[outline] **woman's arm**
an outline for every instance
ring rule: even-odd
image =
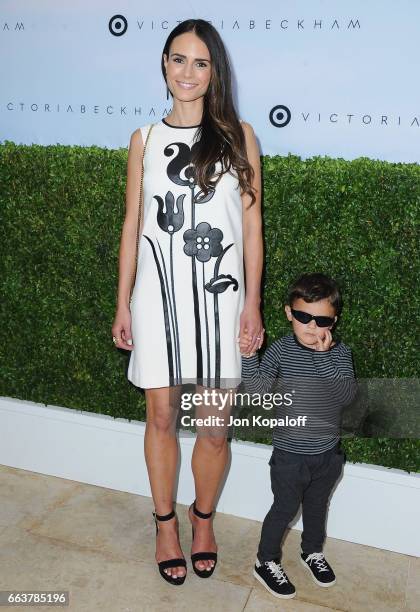
[[[128,154],[126,192],[126,206],[125,217],[122,228],[119,253],[119,266],[118,289],[116,313],[112,328],[112,334],[117,340],[115,346],[131,351],[133,349],[131,327],[131,316],[129,304],[131,287],[134,275],[136,239],[138,222],[141,168],[141,160],[143,153],[143,143],[140,129],[137,129],[131,136]]]
[[[263,341],[263,328],[260,310],[261,292],[261,280],[263,264],[263,250],[261,204],[261,178],[260,155],[258,146],[252,126],[242,121],[245,136],[247,156],[254,171],[253,185],[256,202],[250,207],[251,197],[247,194],[242,194],[243,212],[243,241],[246,284],[245,302],[240,321],[240,337],[249,337],[247,353],[252,353],[260,347]],[[256,338],[261,335],[261,339]]]

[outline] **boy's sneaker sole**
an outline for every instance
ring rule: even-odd
[[[321,582],[316,579],[307,563],[301,558],[301,562],[304,567],[308,570],[314,582],[319,586],[326,588],[333,586],[336,582],[336,579],[328,583],[323,583]]]
[[[279,598],[286,599],[294,598],[296,594],[296,590],[294,593],[283,595],[276,592],[271,589],[266,583],[261,576],[257,573],[255,569],[254,568],[253,573],[254,577],[275,597]]]

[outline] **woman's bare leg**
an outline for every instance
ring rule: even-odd
[[[178,461],[178,442],[176,436],[176,422],[178,411],[181,386],[150,389],[146,389],[146,407],[147,417],[144,444],[145,456],[156,514],[165,515],[173,510],[174,486]],[[158,562],[174,558],[182,558],[183,554],[179,542],[176,518],[166,521],[158,521],[158,534],[156,544],[156,561]],[[176,567],[165,570],[167,574],[177,578],[186,575],[186,567]]]
[[[219,410],[217,405],[197,407],[195,415],[199,418],[211,415],[223,418],[225,422],[225,426],[205,427],[197,427],[197,437],[192,456],[192,469],[195,483],[196,501],[196,506],[199,511],[206,513],[213,511],[216,497],[225,471],[228,458],[227,427],[231,407],[229,400],[224,409]],[[190,508],[189,516],[195,530],[195,534],[191,552],[217,552],[217,547],[214,535],[212,519],[202,519],[196,516]],[[206,561],[197,561],[195,564],[198,570],[211,569],[215,562],[211,560]],[[224,393],[229,394],[229,389],[216,389],[217,393]],[[198,387],[197,392],[202,392],[204,388]]]

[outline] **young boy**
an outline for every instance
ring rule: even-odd
[[[356,387],[351,350],[340,341],[333,342],[331,331],[341,310],[341,296],[335,281],[324,274],[315,273],[302,275],[290,288],[285,312],[294,332],[274,341],[265,352],[260,365],[257,353],[250,355],[243,354],[252,339],[248,335],[239,339],[242,356],[242,379],[247,392],[268,393],[275,383],[280,383],[282,390],[292,394],[292,405],[278,407],[276,418],[306,416],[306,427],[275,427],[273,431],[273,451],[269,464],[274,502],[264,520],[253,574],[275,597],[292,598],[297,593],[281,565],[281,544],[285,531],[297,512],[301,503],[303,524],[301,562],[319,586],[328,587],[335,583],[335,574],[322,553],[325,536],[325,522],[328,503],[331,492],[342,471],[345,456],[339,446],[339,430],[341,409],[355,397]]]

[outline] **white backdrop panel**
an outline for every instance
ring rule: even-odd
[[[420,4],[415,0],[375,0],[340,3],[330,0],[268,0],[259,3],[243,0],[228,3],[224,0],[184,2],[182,6],[162,0],[148,2],[99,0],[58,2],[54,0],[5,0],[0,15],[0,38],[1,50],[0,139],[23,143],[100,145],[111,148],[127,146],[131,132],[140,125],[160,119],[170,111],[160,70],[160,56],[166,36],[179,20],[191,17],[207,18],[218,28],[229,51],[235,75],[235,88],[240,116],[253,125],[264,154],[327,155],[349,159],[362,156],[401,162],[420,161],[420,83],[418,75]],[[269,121],[270,111],[277,106],[286,106],[284,116],[291,116],[288,124],[280,128]],[[126,32],[120,36],[112,35],[109,24],[114,15],[121,15],[127,22]],[[124,20],[116,19],[113,31],[119,35]],[[273,123],[282,124],[282,116],[274,114]]]

